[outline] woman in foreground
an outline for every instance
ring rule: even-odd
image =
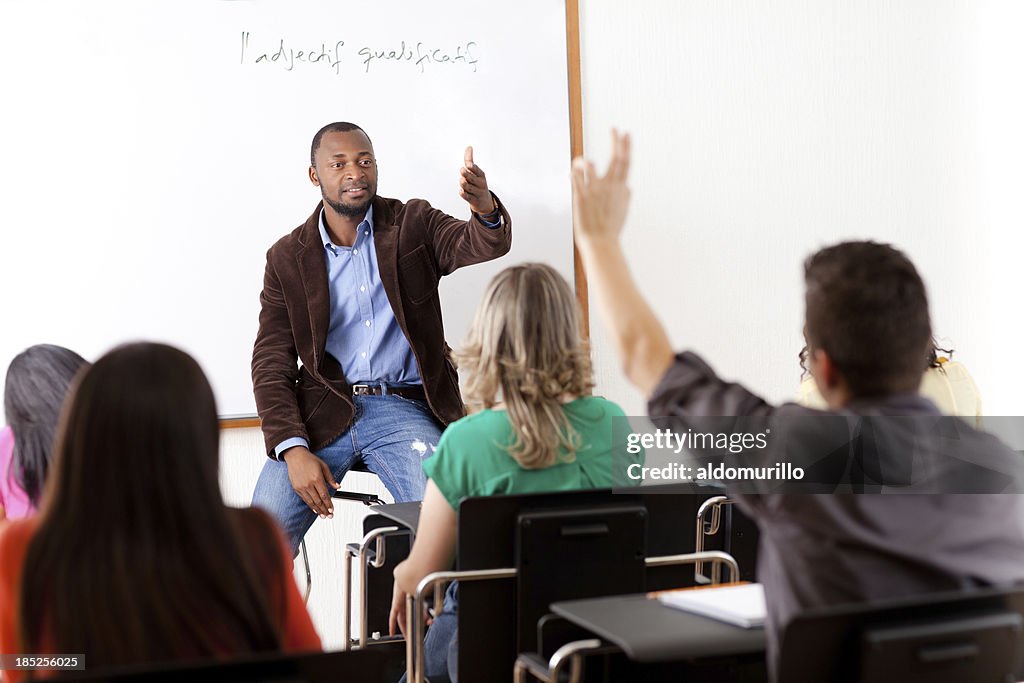
[[[320,649],[320,642],[296,588],[283,536],[266,514],[254,509],[234,509],[224,506],[218,483],[219,426],[212,390],[197,363],[184,352],[161,344],[141,343],[115,348],[79,377],[63,415],[39,515],[11,523],[0,535],[0,651],[40,654],[78,653],[89,669],[223,657],[240,653]],[[7,681],[20,681],[26,672],[6,671]]]

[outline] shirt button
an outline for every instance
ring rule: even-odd
[[[361,357],[365,358],[367,354],[365,353],[367,352],[362,352],[361,355]]]
[[[360,286],[360,290],[361,292],[365,292],[365,286]]]
[[[358,254],[358,250],[357,249],[353,249],[353,255],[354,255]]]
[[[367,320],[366,319],[365,324],[368,328],[371,324],[371,321]]]
[[[364,231],[364,235],[367,236],[369,235],[369,232],[368,231]]]

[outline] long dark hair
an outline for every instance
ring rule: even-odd
[[[4,406],[5,418],[14,435],[14,449],[9,472],[1,472],[0,476],[10,476],[24,490],[33,506],[38,508],[44,482],[47,476],[57,423],[66,394],[76,374],[87,362],[75,352],[61,346],[42,344],[30,347],[19,354],[12,360],[7,370],[4,393]]]
[[[60,427],[37,530],[26,553],[19,606],[21,644],[26,652],[85,652],[91,666],[107,666],[279,649],[282,640],[266,586],[279,585],[257,558],[268,551],[243,543],[244,514],[225,507],[218,485],[218,423],[213,393],[198,364],[184,352],[165,345],[142,343],[119,347],[100,359],[78,379]],[[275,546],[276,539],[269,534],[262,546]]]

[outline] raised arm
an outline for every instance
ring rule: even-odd
[[[573,167],[574,209],[574,227],[576,243],[584,263],[590,290],[595,292],[602,316],[614,342],[626,376],[648,398],[672,362],[674,357],[667,334],[634,282],[619,242],[628,207],[630,194],[627,182],[630,159],[630,137],[613,130],[613,155],[606,173],[600,175],[591,163],[581,158],[575,159]]]
[[[436,259],[440,275],[446,275],[461,267],[487,261],[504,255],[511,247],[511,217],[496,195],[491,191],[484,171],[474,161],[472,147],[466,147],[459,179],[459,195],[469,206],[471,212],[470,221],[463,221],[432,208],[427,209],[426,217],[432,249]]]

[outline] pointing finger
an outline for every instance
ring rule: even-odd
[[[464,162],[467,169],[472,169],[474,165],[473,154],[473,150],[472,146],[468,146],[465,151],[464,158]]]

